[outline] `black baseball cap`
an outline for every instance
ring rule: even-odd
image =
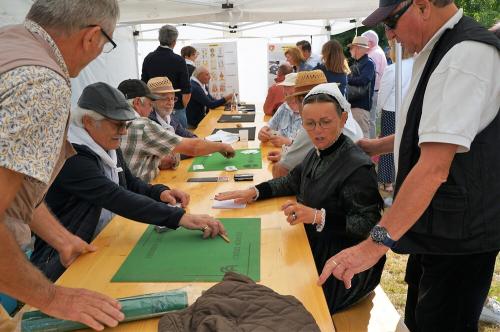
[[[406,0],[379,0],[379,7],[375,11],[362,21],[362,24],[366,26],[371,27],[375,26],[379,23],[386,19],[393,10],[401,3]]]
[[[126,99],[132,99],[138,97],[146,97],[152,100],[163,99],[159,95],[152,94],[149,88],[146,83],[141,80],[137,79],[128,79],[123,81],[119,84],[118,89],[125,95]]]
[[[117,89],[103,82],[97,82],[89,85],[85,87],[78,101],[78,106],[82,108],[94,111],[109,119],[121,121],[126,121],[133,120],[137,118],[136,114],[132,107],[128,103],[123,94]]]

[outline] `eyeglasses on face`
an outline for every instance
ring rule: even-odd
[[[305,120],[303,123],[304,130],[311,131],[315,129],[317,125],[322,129],[328,129],[332,127],[334,123],[335,122],[329,119],[320,119],[319,122],[317,122],[310,120]]]
[[[97,25],[89,25],[86,27],[99,27],[101,32],[108,41],[104,44],[102,52],[105,53],[109,53],[117,47],[117,45],[109,35],[105,32],[101,26]]]
[[[166,97],[162,100],[164,100],[172,102],[176,102],[178,99],[179,98],[175,96],[173,97],[168,96],[170,97]]]
[[[398,21],[405,13],[410,7],[413,3],[413,1],[409,1],[408,3],[395,13],[384,20],[383,23],[386,30],[392,30],[396,29]]]
[[[110,123],[115,127],[117,132],[120,132],[124,130],[124,129],[128,129],[132,123],[132,121],[119,121],[107,119],[105,119],[106,121]]]

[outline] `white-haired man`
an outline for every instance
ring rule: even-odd
[[[55,286],[27,261],[19,247],[29,250],[32,231],[49,243],[59,252],[62,265],[68,266],[82,253],[96,249],[68,232],[56,221],[43,202],[44,194],[66,160],[73,152],[70,146],[65,145],[65,135],[70,108],[71,86],[69,77],[76,77],[83,68],[103,51],[110,51],[116,46],[112,37],[119,14],[119,8],[116,0],[36,0],[32,5],[23,24],[4,27],[0,31],[0,43],[9,46],[0,48],[0,198],[0,291],[58,318],[79,321],[95,329],[102,329],[105,325],[114,326],[124,318],[117,301],[91,291]],[[11,329],[5,319],[0,305],[0,329]]]

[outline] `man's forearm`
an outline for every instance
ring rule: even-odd
[[[60,252],[65,245],[71,241],[67,240],[73,236],[67,229],[62,226],[49,210],[45,203],[41,203],[35,210],[32,221],[29,226],[30,226],[31,230],[51,246]]]
[[[50,303],[54,295],[55,289],[54,285],[47,280],[40,271],[33,266],[26,258],[19,248],[13,237],[1,219],[0,221],[0,291],[9,295],[23,302],[38,308],[44,307],[48,303]],[[0,216],[2,220],[4,216]]]
[[[177,153],[185,154],[191,156],[198,156],[221,151],[223,146],[221,143],[216,142],[212,142],[197,138],[183,138],[180,144],[177,145],[173,151]]]
[[[379,147],[380,151],[379,154],[384,154],[393,153],[394,151],[394,141],[395,135],[394,134],[378,139],[380,140],[380,144]]]
[[[411,228],[418,220],[429,205],[437,190],[447,179],[450,166],[456,151],[457,145],[433,143],[424,143],[421,147],[421,157],[405,179],[391,208],[383,216],[379,225],[386,227],[392,239],[397,240]],[[435,147],[430,150],[428,149],[430,144]]]

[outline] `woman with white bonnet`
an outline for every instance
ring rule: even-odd
[[[379,221],[383,203],[378,191],[376,172],[370,158],[347,137],[342,132],[348,116],[349,104],[344,97],[335,83],[317,85],[304,97],[302,114],[303,126],[314,145],[301,164],[297,166],[286,176],[264,182],[254,187],[244,190],[226,192],[217,194],[215,200],[235,199],[235,203],[248,203],[273,197],[296,195],[297,202],[289,200],[282,207],[287,222],[291,225],[304,224],[304,225],[319,274],[328,258],[346,248],[358,243],[367,238],[372,227]],[[331,314],[341,311],[362,299],[378,285],[386,257],[382,257],[374,267],[355,276],[350,289],[346,289],[341,281],[331,278],[322,286]]]

